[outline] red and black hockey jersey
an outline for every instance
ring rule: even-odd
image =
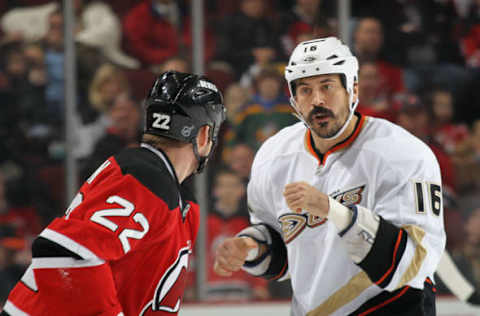
[[[33,259],[31,264],[21,280],[12,291],[4,308],[7,315],[100,315],[104,316],[131,315],[177,315],[185,286],[186,268],[198,229],[199,219],[199,208],[185,188],[180,185],[170,162],[165,154],[145,144],[141,147],[127,149],[104,162],[85,182],[64,216],[56,219],[41,233],[32,246]]]

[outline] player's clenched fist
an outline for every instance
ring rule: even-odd
[[[258,243],[251,238],[247,237],[232,237],[234,238],[229,238],[223,241],[217,249],[216,254],[214,266],[214,271],[218,274],[222,276],[231,276],[233,272],[238,271],[242,266],[245,262],[250,251],[258,247]]]
[[[286,200],[288,206],[292,211],[300,213],[303,208],[310,213],[314,215],[322,217],[326,217],[328,213],[329,207],[329,203],[328,196],[309,184],[305,182],[295,182],[286,185],[283,194]]]

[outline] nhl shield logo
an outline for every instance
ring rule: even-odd
[[[181,131],[182,136],[186,137],[190,137],[192,132],[194,128],[194,126],[192,125],[190,126],[184,126]]]

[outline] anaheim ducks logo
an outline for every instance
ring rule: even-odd
[[[331,195],[335,200],[344,205],[348,207],[349,206],[359,204],[362,200],[362,194],[365,188],[365,184],[360,186],[356,187],[340,193],[334,193]]]
[[[327,219],[312,215],[308,213],[301,214],[295,213],[288,213],[280,216],[278,219],[281,225],[284,242],[287,244],[293,240],[307,227],[314,228],[323,224],[327,221]],[[332,198],[346,206],[358,204],[362,201],[362,194],[365,188],[365,184],[346,191],[332,194]]]
[[[327,219],[323,219],[320,217],[312,215],[308,213],[304,214],[289,213],[283,215],[279,217],[279,221],[281,225],[282,229],[284,242],[287,244],[298,236],[307,226],[311,228],[316,227],[325,223]]]

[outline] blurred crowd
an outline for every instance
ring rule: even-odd
[[[192,71],[191,0],[138,0],[104,1],[74,0],[76,21],[74,38],[76,47],[77,95],[74,125],[65,127],[64,20],[62,2],[51,0],[0,0],[0,307],[14,283],[19,279],[30,259],[29,247],[32,240],[54,217],[62,215],[69,201],[65,201],[65,128],[75,130],[74,154],[79,166],[79,177],[82,182],[109,156],[128,146],[137,146],[142,128],[142,101],[156,75],[167,70]],[[364,0],[352,1],[351,36],[348,43],[359,60],[360,113],[396,122],[428,144],[436,155],[443,172],[445,221],[448,238],[447,247],[469,280],[480,287],[480,128],[480,112],[475,104],[480,104],[480,0]],[[248,225],[248,210],[245,193],[254,154],[263,141],[284,127],[297,122],[290,106],[283,70],[289,55],[298,42],[338,34],[337,0],[241,0],[237,1],[205,0],[205,74],[220,87],[224,94],[228,118],[221,131],[221,140],[208,172],[210,200],[207,243],[207,291],[209,300],[243,300],[280,298],[289,296],[288,284],[266,282],[239,272],[228,278],[215,276],[211,267],[216,245]],[[186,300],[196,300],[194,270]]]

